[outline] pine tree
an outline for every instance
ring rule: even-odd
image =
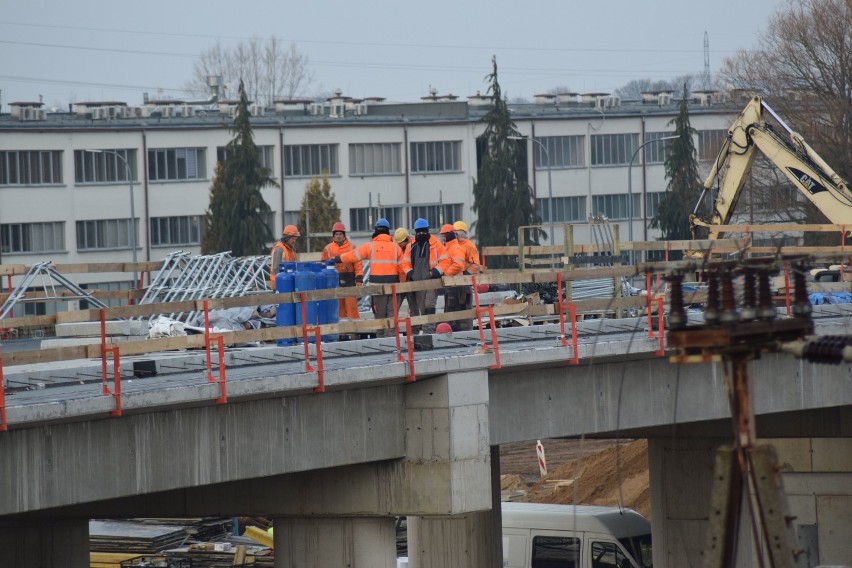
[[[690,230],[689,217],[699,199],[702,185],[699,176],[693,137],[695,131],[690,125],[687,103],[687,88],[684,84],[678,115],[669,124],[675,124],[674,134],[677,138],[670,141],[664,164],[666,178],[668,182],[666,193],[660,203],[657,211],[650,224],[652,228],[660,229],[662,233],[661,240],[688,240],[692,238]]]
[[[240,97],[231,131],[233,138],[226,146],[224,160],[217,165],[210,191],[210,204],[205,216],[205,236],[202,243],[202,252],[208,254],[228,250],[235,256],[261,255],[268,251],[267,243],[274,240],[267,222],[272,210],[262,197],[261,188],[268,186],[277,186],[270,170],[262,165],[259,150],[254,142],[249,117],[249,101],[241,80],[239,89]]]
[[[526,180],[526,165],[521,154],[522,145],[515,139],[521,136],[510,116],[506,100],[503,96],[498,80],[496,57],[492,61],[494,71],[485,77],[490,84],[488,92],[493,98],[493,107],[482,120],[488,125],[479,141],[483,148],[483,157],[474,188],[474,203],[472,207],[478,219],[474,224],[479,247],[518,245],[518,227],[538,223],[532,191]],[[538,244],[539,230],[530,231],[529,244]]]
[[[340,220],[340,209],[336,201],[336,196],[332,193],[327,171],[323,171],[322,181],[314,176],[306,185],[305,192],[301,203],[298,224],[306,233],[330,232],[334,223]],[[313,237],[298,240],[304,241],[308,251],[320,251],[331,240],[327,238]],[[302,245],[299,241],[296,245]]]

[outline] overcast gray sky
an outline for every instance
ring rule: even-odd
[[[219,40],[226,46],[254,36],[265,38],[274,35],[297,46],[307,56],[316,81],[311,94],[339,89],[351,97],[382,96],[395,101],[412,101],[428,94],[431,85],[441,94],[451,93],[465,97],[486,89],[483,77],[490,72],[491,55],[497,55],[501,85],[506,96],[527,98],[558,86],[581,92],[610,92],[636,78],[665,79],[689,73],[701,73],[704,67],[704,31],[709,33],[710,70],[715,71],[725,57],[739,48],[751,48],[782,0],[601,0],[534,2],[499,0],[433,0],[423,3],[392,0],[295,2],[266,0],[233,1],[151,0],[140,2],[93,0],[47,0],[32,2],[0,0],[0,87],[4,113],[10,101],[38,101],[40,94],[48,106],[86,100],[118,100],[140,105],[143,91],[155,96],[180,98],[198,55]]]

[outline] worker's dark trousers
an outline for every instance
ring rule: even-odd
[[[445,312],[452,312],[465,310],[470,308],[470,288],[466,286],[447,288],[445,294]],[[472,321],[468,318],[451,322],[452,329],[456,331],[467,331],[472,330]]]
[[[435,313],[437,298],[437,289],[418,291],[413,293],[414,297],[414,303],[410,305],[411,316],[424,315],[430,315]],[[436,324],[432,323],[421,326],[414,326],[413,331],[415,333],[421,332],[429,334],[435,332]]]
[[[376,319],[388,318],[393,319],[394,316],[393,295],[374,295],[371,297],[374,311],[374,315]],[[396,334],[395,330],[384,329],[377,332],[377,337],[392,337]]]

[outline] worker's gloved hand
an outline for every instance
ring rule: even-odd
[[[430,272],[431,278],[441,278],[441,273],[437,268],[433,268]]]
[[[356,276],[355,281],[355,286],[362,286],[363,284],[363,277],[361,276]]]
[[[336,264],[340,264],[342,262],[341,259],[340,255],[336,255],[338,256],[333,257],[332,261]]]
[[[409,270],[411,271],[406,272],[405,277],[406,275],[406,281],[415,281],[413,270]]]

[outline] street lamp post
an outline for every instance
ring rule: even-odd
[[[549,152],[546,146],[539,140],[526,136],[509,136],[508,139],[517,140],[529,140],[539,145],[540,148],[544,151],[547,161],[548,187],[548,217],[549,237],[553,245],[553,205],[551,166],[551,161],[549,157]]]
[[[136,268],[137,258],[137,227],[135,213],[134,186],[133,182],[132,171],[129,162],[125,156],[113,150],[86,150],[86,152],[96,154],[102,153],[105,154],[112,154],[123,162],[125,167],[126,175],[129,185],[131,226],[130,237],[130,241],[132,252],[132,260],[134,264],[132,289],[138,285],[138,272]]]
[[[679,138],[676,136],[667,136],[660,138],[649,140],[639,145],[634,152],[631,158],[628,170],[628,214],[629,218],[628,225],[628,239],[632,244],[633,238],[633,224],[634,212],[632,196],[632,173],[633,161],[643,147],[652,143]],[[631,265],[635,263],[634,251],[631,249],[630,256]]]

